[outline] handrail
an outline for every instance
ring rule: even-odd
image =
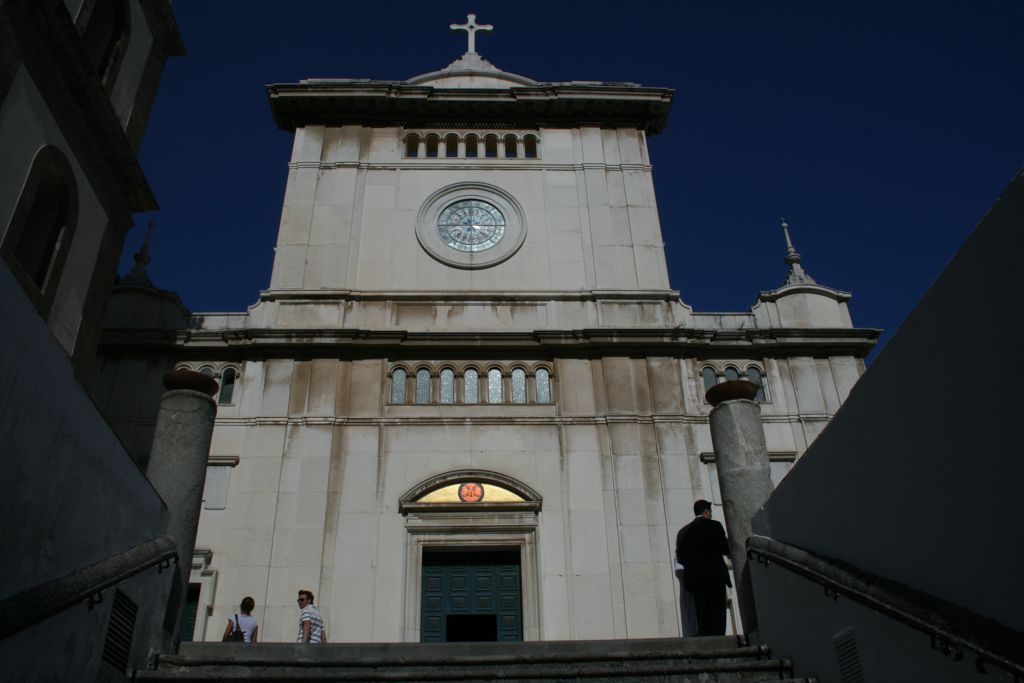
[[[63,576],[16,593],[0,602],[0,640],[7,638],[29,627],[82,602],[88,601],[90,608],[102,599],[100,595],[102,591],[158,564],[160,571],[170,566],[171,559],[178,561],[178,550],[171,537],[163,536],[139,544],[125,551],[82,568]]]
[[[1013,674],[1016,681],[1024,680],[1024,635],[993,620],[960,606],[894,581],[877,576],[839,561],[814,554],[765,536],[751,535],[748,547],[748,556],[752,561],[767,566],[775,564],[822,585],[826,596],[836,600],[842,595],[930,636],[932,647],[957,660],[963,659],[965,649],[977,653],[975,665],[979,673],[985,673],[985,664],[991,664]]]

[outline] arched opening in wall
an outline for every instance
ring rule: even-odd
[[[496,368],[488,369],[487,380],[487,403],[503,403],[502,380],[502,374],[500,369]]]
[[[478,155],[478,136],[474,134],[468,134],[466,137],[466,158],[476,158]]]
[[[532,135],[527,135],[524,139],[524,157],[530,159],[534,159],[538,158],[538,141],[536,136]]]
[[[96,0],[89,14],[86,26],[82,36],[82,42],[87,54],[103,84],[109,86],[115,79],[129,39],[130,21],[129,9],[126,0]]]
[[[406,143],[405,154],[406,157],[414,158],[418,157],[420,138],[417,134],[410,134],[406,136],[405,145]]]
[[[516,136],[512,134],[509,134],[504,137],[505,155],[506,158],[516,158],[518,155],[518,140]]]
[[[222,405],[231,404],[233,400],[236,378],[237,380],[237,371],[231,367],[224,369],[221,376],[220,391],[218,398],[218,403]]]
[[[459,143],[458,135],[454,133],[450,133],[445,138],[445,156],[448,158],[454,158],[458,156],[458,141]]]
[[[490,158],[497,158],[498,136],[494,134],[489,134],[485,136],[485,157]]]
[[[536,395],[536,403],[551,403],[551,396],[550,373],[546,368],[539,368],[535,371]]]
[[[725,368],[724,373],[724,378],[728,381],[734,381],[740,379],[739,371],[734,367],[730,366]]]
[[[440,137],[436,134],[432,133],[426,136],[426,151],[425,156],[428,158],[434,158],[438,157]]]
[[[512,403],[526,403],[526,373],[524,369],[520,368],[514,368],[511,375]]]
[[[425,404],[430,402],[430,378],[431,380],[430,370],[426,368],[421,368],[416,371],[415,390],[415,403],[420,404]]]
[[[391,373],[391,391],[390,402],[393,404],[401,404],[405,403],[406,397],[407,371],[402,368],[394,368]]]
[[[757,388],[757,392],[754,400],[757,402],[767,402],[767,398],[765,389],[764,374],[757,366],[750,366],[746,372],[746,378],[751,382],[755,384]]]
[[[477,370],[473,368],[467,368],[464,373],[463,386],[463,402],[467,404],[474,404],[479,402],[479,374]]]
[[[443,368],[439,375],[439,399],[440,403],[454,403],[455,399],[455,374],[453,369],[449,368]]]
[[[536,541],[537,517],[542,501],[537,491],[501,473],[481,470],[456,470],[434,477],[413,487],[399,499],[399,511],[407,519],[405,641],[427,642],[515,641],[540,639]],[[459,600],[467,586],[475,592],[472,600]]]
[[[29,296],[43,315],[48,311],[70,249],[77,221],[78,205],[78,194],[73,172],[66,157],[55,147],[45,146],[37,152],[30,167],[9,224],[0,250]]]
[[[716,370],[712,367],[704,367],[701,371],[701,375],[705,392],[706,392],[715,386],[718,380]]]

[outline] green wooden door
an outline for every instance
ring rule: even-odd
[[[423,559],[421,614],[421,642],[507,641],[522,641],[521,579],[519,550],[475,552],[453,552],[425,549]]]

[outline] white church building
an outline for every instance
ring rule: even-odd
[[[236,313],[189,313],[172,294],[154,288],[141,265],[116,288],[109,307],[94,395],[139,465],[146,463],[163,371],[180,366],[214,375],[221,387],[189,595],[195,617],[183,637],[217,641],[243,596],[254,597],[262,642],[295,640],[298,589],[313,590],[332,642],[606,639],[680,635],[678,587],[673,564],[673,539],[699,497],[719,502],[704,390],[723,379],[745,377],[757,382],[773,477],[777,483],[833,416],[859,377],[879,331],[854,327],[846,305],[851,295],[816,283],[803,269],[785,229],[779,244],[789,272],[780,287],[758,293],[748,312],[694,312],[670,286],[647,141],[667,126],[674,91],[625,83],[542,82],[500,70],[476,53],[474,36],[482,27],[469,15],[469,51],[445,68],[398,82],[338,78],[267,86],[274,121],[295,134],[271,280],[250,310]]]

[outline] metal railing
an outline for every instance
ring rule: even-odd
[[[776,565],[821,585],[825,597],[837,600],[841,596],[857,602],[930,636],[932,648],[958,661],[964,659],[966,652],[974,652],[976,671],[988,674],[987,667],[994,666],[1012,675],[1017,683],[1024,683],[1024,635],[997,622],[967,609],[899,583],[866,572],[839,561],[823,557],[765,536],[752,535],[748,547],[748,556],[751,561],[767,566]]]
[[[155,566],[161,571],[169,567],[171,560],[178,561],[178,552],[175,544],[169,537],[163,536],[144,542],[118,554],[77,570],[66,575],[24,590],[0,601],[0,639],[4,639],[80,603],[87,603],[90,608],[102,601],[102,591]]]

